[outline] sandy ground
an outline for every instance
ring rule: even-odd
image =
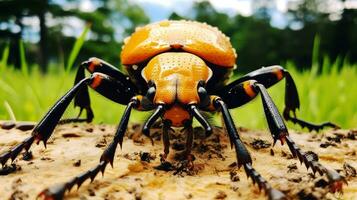
[[[117,149],[114,168],[108,167],[103,178],[99,175],[93,183],[85,182],[78,191],[75,187],[64,199],[216,199],[266,199],[265,195],[247,179],[244,170],[234,167],[235,153],[230,147],[227,137],[222,129],[216,127],[213,136],[204,139],[202,129],[195,127],[195,139],[193,153],[196,158],[193,171],[180,171],[176,169],[165,171],[155,169],[160,163],[159,155],[163,150],[160,128],[154,129],[150,132],[154,135],[155,144],[153,147],[150,141],[140,134],[140,125],[131,124],[124,141],[123,150]],[[281,146],[279,142],[273,148],[270,134],[264,131],[253,131],[240,128],[241,137],[251,153],[253,158],[253,166],[277,189],[283,192],[291,199],[357,199],[357,182],[356,171],[352,168],[357,168],[357,130],[328,130],[320,134],[310,134],[291,132],[292,138],[306,151],[318,152],[321,163],[330,168],[334,168],[344,175],[348,181],[348,185],[344,185],[343,194],[331,194],[326,183],[326,177],[312,174],[311,170],[307,171],[305,167],[296,159],[292,158],[287,146]],[[0,199],[35,199],[37,194],[49,186],[69,180],[74,176],[91,168],[97,163],[102,152],[111,139],[115,130],[115,126],[84,124],[58,125],[46,148],[42,145],[33,145],[32,150],[33,158],[28,161],[23,160],[22,154],[15,162],[17,170],[7,175],[0,176]],[[5,130],[0,128],[0,152],[4,152],[31,134],[30,130],[25,131],[17,129],[27,129],[20,126],[12,128],[4,126]],[[175,167],[181,163],[175,160],[175,156],[183,149],[185,142],[184,133],[177,133],[171,136],[172,147],[169,159]]]

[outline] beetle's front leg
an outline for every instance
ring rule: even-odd
[[[109,162],[113,168],[113,163],[116,149],[118,144],[122,147],[123,138],[126,131],[132,108],[139,107],[140,103],[137,97],[133,97],[128,104],[125,110],[118,127],[112,142],[109,144],[102,154],[100,161],[96,166],[89,170],[75,177],[67,182],[59,184],[53,186],[43,190],[38,196],[45,200],[50,199],[60,200],[63,199],[65,192],[68,191],[68,192],[72,189],[74,185],[78,185],[78,189],[82,184],[82,183],[88,179],[91,179],[92,182],[100,171],[103,175],[106,167]]]
[[[37,125],[34,129],[31,136],[26,139],[25,140],[8,151],[0,155],[0,163],[4,166],[10,157],[13,162],[20,153],[24,148],[27,152],[29,150],[34,141],[40,142],[41,140],[45,146],[47,141],[51,135],[56,125],[71,101],[75,95],[82,87],[86,87],[86,85],[91,83],[95,77],[84,79],[79,82],[55,103],[55,104]]]
[[[127,104],[130,100],[135,94],[127,91],[127,87],[123,83],[108,76],[104,74],[99,73],[95,73],[89,78],[83,79],[78,83],[56,102],[54,106],[48,111],[41,121],[37,124],[32,133],[32,135],[19,144],[14,147],[8,151],[0,155],[0,162],[3,166],[11,158],[12,161],[20,154],[22,150],[28,151],[35,140],[38,144],[41,140],[46,147],[47,141],[52,134],[54,129],[58,123],[64,112],[77,92],[88,85],[102,95],[116,102],[123,104]]]

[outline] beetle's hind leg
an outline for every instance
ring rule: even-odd
[[[339,126],[335,124],[330,122],[326,122],[319,124],[314,124],[297,118],[296,115],[296,110],[299,109],[300,105],[299,98],[296,86],[292,77],[288,71],[278,67],[277,72],[279,69],[284,76],[286,80],[285,93],[285,107],[283,113],[284,118],[285,120],[293,122],[295,124],[299,124],[302,128],[306,127],[310,131],[314,130],[318,131],[326,127],[339,128]],[[292,113],[293,115],[290,114]]]
[[[244,87],[243,83],[248,80],[255,80],[261,84],[266,88],[268,88],[274,85],[284,78],[285,78],[286,82],[285,87],[285,108],[283,114],[285,120],[298,124],[302,127],[307,127],[311,131],[313,130],[318,131],[326,127],[338,128],[338,126],[330,122],[326,122],[321,124],[315,124],[296,118],[296,110],[300,108],[300,104],[298,92],[294,81],[289,72],[280,66],[270,66],[261,68],[249,73],[226,86],[216,93],[221,97],[227,104],[229,108],[234,108],[243,105],[251,100],[255,97],[254,95],[250,96],[249,93],[239,93],[236,91],[240,90],[240,87]]]

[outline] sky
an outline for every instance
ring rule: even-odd
[[[153,21],[157,21],[167,19],[169,15],[173,12],[175,12],[183,16],[189,16],[191,15],[190,11],[194,1],[190,0],[132,0],[131,2],[141,5],[145,12],[150,18]],[[233,15],[240,14],[244,16],[249,16],[252,14],[253,10],[252,0],[208,0],[217,11],[226,13],[233,16]],[[272,25],[279,27],[284,27],[286,24],[283,15],[287,10],[288,0],[273,0],[276,11],[272,15]]]

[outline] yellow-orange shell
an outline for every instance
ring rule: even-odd
[[[229,38],[216,28],[204,23],[189,21],[185,21],[163,21],[151,24],[138,28],[129,38],[125,39],[121,54],[121,61],[123,65],[137,64],[147,60],[160,53],[168,51],[172,49],[177,49],[181,48],[182,50],[196,55],[209,62],[223,67],[230,68],[235,65],[236,55],[235,50],[230,43]]]

